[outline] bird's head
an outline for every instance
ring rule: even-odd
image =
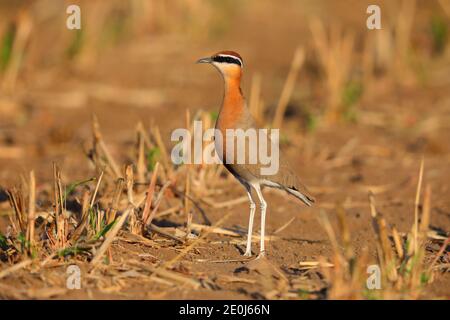
[[[231,51],[221,51],[209,57],[200,59],[196,63],[207,63],[211,64],[218,69],[225,79],[240,78],[242,71],[243,66],[243,62],[242,58],[238,53]]]

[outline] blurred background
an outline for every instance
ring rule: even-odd
[[[141,0],[119,1],[61,1],[57,0],[21,1],[4,1],[0,2],[0,184],[12,182],[17,175],[35,166],[38,175],[44,175],[50,160],[62,162],[66,168],[76,164],[76,172],[67,171],[69,175],[84,176],[84,169],[78,159],[84,141],[90,134],[90,118],[96,113],[108,140],[124,144],[132,138],[129,133],[139,119],[147,126],[156,120],[167,142],[171,130],[184,124],[184,109],[217,111],[221,101],[222,90],[218,74],[210,68],[194,65],[196,59],[226,49],[238,51],[245,60],[244,92],[254,100],[255,110],[269,119],[274,115],[297,49],[301,49],[304,59],[288,96],[285,125],[304,133],[335,124],[346,125],[376,126],[384,130],[420,127],[420,135],[413,129],[403,139],[414,148],[430,148],[437,152],[448,152],[448,140],[441,141],[438,133],[448,128],[449,113],[450,55],[448,45],[450,4],[448,0],[432,1],[287,1],[282,4],[274,1],[191,0],[187,1],[147,1]],[[372,3],[381,7],[382,30],[368,30],[366,26],[367,8]],[[66,29],[66,7],[75,3],[81,7],[81,30]]]

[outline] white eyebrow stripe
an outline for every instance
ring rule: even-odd
[[[220,54],[217,56],[226,57],[230,57],[240,61],[242,67],[244,66],[243,63],[243,61],[239,58],[237,56],[224,54]]]

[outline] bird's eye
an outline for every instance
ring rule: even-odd
[[[242,63],[241,60],[232,56],[226,55],[219,55],[212,57],[212,59],[215,62],[222,63],[235,64],[242,67]]]

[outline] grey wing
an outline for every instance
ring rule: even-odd
[[[240,174],[259,180],[262,185],[282,189],[303,201],[306,205],[310,206],[316,201],[305,185],[301,183],[298,177],[292,169],[288,162],[280,152],[279,159],[279,167],[277,173],[272,175],[261,175],[261,164],[251,165],[246,165],[240,168],[243,172]]]
[[[280,156],[280,167],[277,175],[269,176],[268,175],[267,180],[275,184],[280,188],[295,196],[301,200],[310,207],[315,202],[314,198],[307,188],[300,180],[290,166],[286,159]]]

